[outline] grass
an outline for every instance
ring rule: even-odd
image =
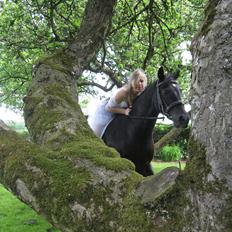
[[[179,167],[179,162],[177,161],[170,162],[154,161],[156,162],[152,162],[152,167],[155,174],[159,173],[162,170],[168,167],[173,166],[180,168]],[[182,171],[185,167],[185,162],[183,161],[180,162],[181,167]]]
[[[0,232],[57,232],[59,231],[54,228],[53,228],[51,224],[48,223],[45,219],[38,215],[38,214],[25,204],[20,201],[8,191],[1,185],[0,186]]]

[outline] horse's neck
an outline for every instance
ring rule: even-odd
[[[155,107],[156,96],[156,92],[155,83],[154,83],[148,87],[147,88],[136,100],[132,108],[131,115],[139,116],[152,117],[157,117],[158,113],[159,113]]]
[[[156,96],[156,91],[155,84],[154,82],[151,86],[147,87],[147,89],[137,98],[132,106],[132,110],[130,114],[130,116],[134,116],[139,118],[132,119],[134,123],[133,122],[133,126],[135,130],[138,134],[142,134],[144,138],[147,137],[151,137],[154,126],[156,122],[156,116],[157,118],[159,112],[157,110],[155,106]]]

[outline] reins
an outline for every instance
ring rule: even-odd
[[[129,118],[134,119],[138,119],[151,120],[160,119],[164,120],[165,117],[154,117],[140,116],[132,116],[128,115]]]

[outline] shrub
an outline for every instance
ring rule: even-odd
[[[160,157],[162,161],[166,161],[166,162],[179,160],[181,157],[181,150],[179,146],[173,145],[167,145],[163,147],[160,152]]]
[[[169,144],[167,144],[171,146],[173,144],[177,145],[181,150],[182,156],[183,156],[182,158],[186,159],[187,157],[187,150],[188,142],[191,126],[186,127],[188,128],[183,129],[183,130],[179,136]],[[171,130],[173,127],[172,125],[158,124],[156,124],[154,131],[154,143],[155,143]],[[157,155],[160,156],[160,152],[158,152]]]

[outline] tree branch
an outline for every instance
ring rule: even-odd
[[[122,87],[123,84],[122,83],[117,77],[122,75],[118,72],[114,71],[111,69],[106,65],[101,66],[103,65],[102,64],[96,60],[93,64],[97,67],[95,68],[90,65],[88,66],[88,70],[90,70],[92,72],[97,73],[102,72],[108,76],[113,83],[113,84],[117,86],[117,88]]]
[[[81,82],[77,82],[77,86],[81,87],[82,86],[93,86],[97,87],[102,90],[106,92],[111,91],[112,89],[115,85],[113,84],[109,87],[106,86],[108,85],[104,86],[103,86],[95,82],[90,82],[85,81]]]
[[[153,155],[155,155],[160,151],[162,147],[166,145],[175,139],[180,135],[183,130],[183,128],[172,128],[169,132],[162,137],[159,141],[154,144],[154,150],[155,154]]]
[[[110,32],[110,36],[111,35],[115,33],[121,29],[122,28],[134,21],[136,21],[137,17],[142,14],[142,13],[148,9],[149,5],[146,5],[144,8],[134,15],[127,21],[121,25]]]

